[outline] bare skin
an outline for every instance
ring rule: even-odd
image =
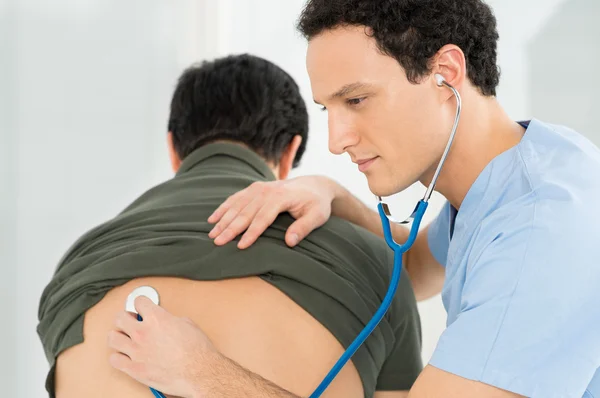
[[[418,181],[428,185],[446,144],[455,113],[456,105],[452,91],[438,86],[434,74],[440,74],[460,92],[463,102],[463,112],[455,142],[440,176],[436,190],[444,195],[455,208],[460,208],[463,199],[479,174],[494,157],[518,143],[524,130],[509,118],[494,98],[482,96],[467,78],[465,57],[460,48],[454,45],[442,46],[431,60],[431,73],[423,77],[418,85],[411,83],[396,60],[380,52],[364,26],[332,28],[311,39],[308,46],[307,66],[315,102],[327,109],[329,118],[329,149],[334,154],[348,153],[353,161],[362,165],[359,170],[366,175],[370,189],[376,195],[387,196],[401,191]],[[292,246],[328,219],[332,210],[372,230],[377,230],[374,212],[364,210],[356,199],[334,184],[317,178],[310,183],[305,178],[291,181],[257,185],[239,193],[223,204],[208,221],[216,223],[211,235],[217,245],[226,243],[247,229],[240,244],[241,248],[248,247],[280,211],[289,211],[297,220],[288,230],[285,241]],[[516,394],[451,374],[429,365],[424,370],[409,393],[410,398],[442,397],[451,398],[473,398],[477,397],[514,398]],[[408,256],[409,272],[424,296],[441,289],[440,280],[444,270],[433,258],[424,238],[426,231],[421,231],[418,241]],[[242,368],[228,364],[225,373],[242,381],[237,390],[258,396],[268,384]],[[200,397],[207,387],[214,384],[215,377],[196,375],[190,383],[195,386],[196,396]],[[289,391],[272,389],[268,397],[294,397]],[[226,361],[212,356],[207,362],[214,366],[224,366]],[[394,232],[397,241],[405,239],[407,231],[398,227]],[[197,347],[206,347],[207,339],[201,334],[197,334]],[[211,397],[227,397],[228,391],[212,390]],[[303,201],[296,199],[301,192]],[[165,360],[172,359],[165,353]]]
[[[124,305],[128,294],[136,287],[147,284],[157,289],[161,299],[160,307],[174,319],[189,318],[193,324],[186,324],[195,332],[200,330],[195,325],[199,325],[214,348],[224,356],[230,358],[244,367],[298,395],[305,396],[311,393],[343,351],[342,347],[327,329],[276,288],[257,278],[248,278],[215,282],[195,281],[161,277],[134,280],[109,292],[103,300],[86,313],[84,325],[84,343],[70,348],[58,357],[56,383],[57,398],[66,398],[122,396],[143,398],[152,396],[148,387],[110,365],[123,365],[122,358],[112,346],[121,348],[123,319],[129,318],[134,326],[157,325],[158,338],[173,338],[184,344],[191,339],[168,330],[168,325],[159,323],[160,316],[147,315],[141,323],[124,311]],[[351,362],[344,369],[327,392],[328,397],[363,397],[361,379]],[[181,369],[194,368],[208,356],[200,350],[185,348],[177,359]],[[177,374],[179,367],[169,367],[166,361],[158,361],[160,373],[171,381],[184,380],[187,374]],[[173,396],[191,396],[184,382],[180,382]],[[160,350],[155,349],[146,354],[160,356]],[[170,356],[176,354],[175,349],[169,349]],[[155,387],[164,388],[158,381]],[[157,338],[147,336],[150,342]],[[211,371],[203,368],[205,374]]]
[[[312,392],[345,350],[327,329],[280,291],[257,277],[218,281],[193,281],[176,278],[153,277],[136,279],[112,290],[96,305],[86,312],[84,324],[84,342],[65,351],[58,356],[56,374],[56,398],[124,396],[134,398],[152,397],[148,385],[173,397],[212,397],[222,393],[228,396],[240,396],[246,382],[255,384],[257,389],[246,396],[307,396]],[[353,363],[349,361],[323,396],[328,397],[360,398],[364,396],[361,379]],[[144,319],[141,323],[124,310],[126,298],[134,288],[148,284],[159,291],[161,304],[156,306],[140,297],[136,302],[136,308]],[[278,165],[270,165],[274,173],[281,182],[287,177],[300,142],[299,135],[290,144]],[[376,392],[376,398],[402,398],[408,396],[406,391]],[[169,135],[168,145],[173,171],[177,170],[181,163],[175,152]],[[198,389],[195,382],[208,374],[213,375],[213,382]],[[242,369],[238,375],[230,375],[231,370]]]
[[[431,73],[423,77],[418,85],[411,83],[396,60],[378,51],[375,41],[361,25],[328,30],[310,40],[307,55],[307,66],[315,102],[327,109],[329,118],[329,149],[334,154],[348,153],[366,176],[371,190],[375,195],[386,196],[400,192],[418,181],[428,186],[446,144],[455,113],[456,102],[451,90],[437,86],[435,74],[441,74],[447,82],[457,89],[462,97],[463,111],[455,141],[440,175],[436,188],[457,210],[478,175],[493,158],[517,144],[521,139],[524,129],[510,119],[495,99],[482,96],[467,78],[465,57],[461,49],[454,45],[447,45],[439,49],[431,61]],[[334,212],[375,232],[379,230],[377,215],[363,206],[345,190],[321,180],[320,184],[305,192],[302,203],[291,192],[301,190],[306,181],[288,181],[286,189],[273,184],[261,187],[260,201],[268,204],[275,194],[284,205],[272,210],[264,208],[254,209],[247,205],[250,189],[225,202],[209,220],[217,224],[211,234],[217,244],[224,244],[245,230],[242,248],[249,246],[263,230],[263,226],[272,216],[273,211],[295,210],[297,222],[288,229],[288,244],[294,244],[319,225],[313,213],[322,211],[324,203],[333,206]],[[440,397],[455,398],[483,397],[512,398],[520,395],[447,373],[428,364],[409,393],[410,398]],[[417,296],[425,297],[440,290],[444,270],[433,258],[429,249],[424,228],[407,256],[407,265]],[[407,234],[406,228],[396,228],[393,232],[396,240],[405,241]]]
[[[461,93],[463,113],[454,144],[435,188],[458,210],[464,198],[478,175],[494,157],[516,145],[522,137],[523,128],[510,119],[495,98],[484,96],[468,81],[465,56],[460,48],[451,44],[443,46],[429,61],[430,73],[423,76],[417,84],[408,81],[405,72],[395,59],[379,51],[375,41],[364,25],[328,29],[309,41],[307,56],[307,70],[310,78],[314,100],[328,111],[329,149],[334,154],[348,153],[367,178],[370,190],[376,195],[386,196],[400,192],[416,182],[429,184],[447,141],[454,120],[456,102],[451,90],[438,86],[434,74],[439,74]],[[355,198],[324,179],[300,179],[254,186],[225,202],[208,221],[216,223],[211,236],[219,246],[244,233],[240,248],[248,247],[279,212],[288,211],[298,220],[288,230],[286,242],[292,246],[327,219],[331,213],[346,214],[346,218],[375,231],[377,218],[373,212],[364,210]],[[427,366],[409,393],[410,398],[440,397],[453,398],[473,398],[477,397],[514,398],[517,394],[447,373],[432,366]],[[443,268],[434,261],[424,236],[427,231],[421,231],[417,243],[408,255],[409,271],[423,297],[439,290]],[[259,395],[268,384],[242,368],[234,366],[218,357],[211,356],[205,361],[214,367],[225,366],[227,375],[243,381],[236,391]],[[194,385],[198,398],[219,377],[197,374],[188,382]],[[294,397],[289,391],[272,389],[268,397]],[[207,353],[207,338],[200,333],[197,337],[197,347]],[[398,227],[394,232],[397,240],[405,239],[407,231]],[[224,389],[211,391],[211,397],[226,397],[229,393]],[[166,352],[164,360],[173,360]],[[303,201],[296,198],[301,192]],[[284,203],[273,208],[273,203]]]

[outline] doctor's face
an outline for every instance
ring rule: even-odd
[[[418,85],[409,82],[403,69],[395,59],[380,52],[374,39],[366,35],[364,27],[345,27],[326,31],[310,40],[307,53],[307,67],[314,99],[328,113],[329,149],[334,154],[348,153],[358,169],[366,175],[370,189],[375,195],[388,196],[403,190],[417,181],[430,178],[444,149],[448,135],[447,129],[438,116],[440,112],[440,94],[432,76],[426,77]]]

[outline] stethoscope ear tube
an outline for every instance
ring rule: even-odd
[[[461,113],[461,97],[457,90],[445,81],[442,75],[436,75],[437,86],[445,86],[452,90],[456,98],[457,104],[455,120],[446,146],[430,184],[423,198],[419,201],[410,217],[403,221],[398,221],[392,217],[389,207],[378,195],[378,210],[382,224],[385,241],[394,252],[394,263],[390,285],[382,303],[370,321],[346,350],[317,388],[310,396],[310,398],[318,398],[325,390],[341,370],[376,327],[388,310],[397,289],[401,274],[403,254],[411,248],[415,241],[424,215],[442,167],[447,157],[455,136]],[[392,234],[390,222],[402,224],[412,223],[407,241],[402,244],[396,243]]]
[[[377,326],[389,308],[397,289],[401,275],[403,254],[409,250],[416,240],[422,219],[428,206],[428,203],[455,136],[461,112],[461,99],[459,93],[443,79],[442,75],[436,75],[437,83],[440,86],[444,85],[453,91],[457,101],[456,115],[453,127],[447,144],[431,182],[423,198],[419,201],[410,217],[404,221],[395,221],[388,206],[379,196],[377,208],[381,219],[385,240],[388,245],[394,252],[394,262],[390,284],[387,292],[381,305],[376,312],[373,317],[346,350],[309,398],[319,398],[333,380]],[[135,310],[133,302],[138,295],[146,295],[158,305],[158,293],[148,285],[134,290],[127,299],[126,309],[137,314],[137,320],[142,322],[142,318]],[[401,224],[412,223],[407,241],[402,244],[396,243],[392,234],[390,221]],[[165,398],[164,394],[150,387],[155,398]]]

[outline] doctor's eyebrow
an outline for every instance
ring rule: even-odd
[[[355,82],[355,83],[348,84],[343,86],[337,91],[329,96],[330,101],[332,99],[343,97],[348,95],[355,91],[357,91],[363,89],[371,88],[371,85],[366,83],[359,82]]]
[[[353,93],[353,92],[364,89],[368,89],[373,88],[371,84],[360,82],[356,82],[348,84],[343,86],[338,90],[329,96],[329,101],[334,99],[343,97]],[[316,104],[321,105],[316,99],[313,100]]]

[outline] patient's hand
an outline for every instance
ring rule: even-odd
[[[262,182],[256,182],[247,188],[232,195],[209,217],[208,221],[216,224],[208,236],[214,239],[215,244],[220,245],[227,243],[246,230],[238,245],[240,249],[248,248],[273,222],[280,213],[287,212],[297,220],[287,229],[285,240],[287,244],[293,247],[308,235],[313,230],[323,225],[329,218],[331,214],[331,207],[338,188],[337,183],[325,177],[319,176],[304,176],[284,181]]]
[[[207,368],[214,359],[220,356],[210,340],[191,320],[174,316],[142,295],[136,299],[135,306],[144,321],[138,321],[136,315],[125,311],[119,314],[115,320],[116,329],[109,332],[108,341],[109,346],[117,351],[110,356],[110,365],[142,383],[166,394],[184,397],[204,396],[197,388],[202,384],[199,379],[202,374],[210,373]]]

